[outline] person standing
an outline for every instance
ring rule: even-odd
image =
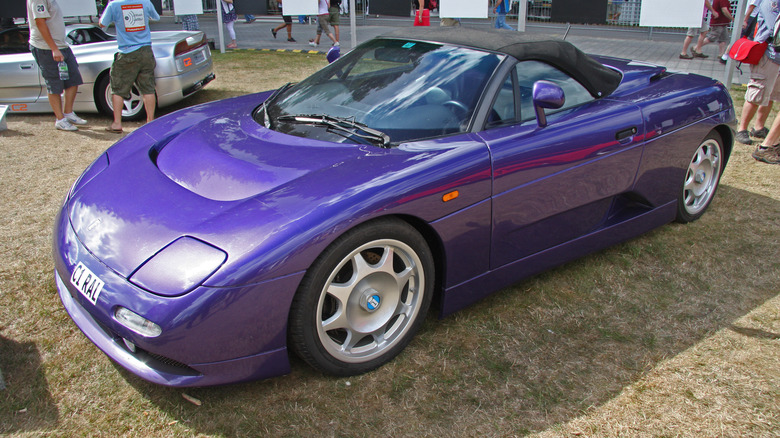
[[[99,21],[101,27],[115,26],[119,51],[115,56],[110,72],[110,80],[112,92],[113,122],[106,130],[110,132],[122,133],[122,112],[125,100],[130,98],[131,88],[135,82],[142,95],[148,123],[154,119],[156,102],[155,95],[155,82],[154,71],[156,63],[152,49],[151,35],[149,20],[157,21],[161,18],[149,0],[113,0],[107,6]]]
[[[278,26],[271,29],[271,33],[276,40],[277,36],[277,32],[286,27],[287,29],[287,37],[288,35],[287,42],[297,42],[292,36],[291,32],[292,26],[292,17],[288,15],[284,15],[283,12],[282,0],[278,0],[278,6],[282,15],[284,22]]]
[[[771,98],[767,104],[759,106],[755,112],[748,118],[741,118],[735,138],[738,142],[749,145],[753,144],[752,143],[751,137],[762,139],[766,137],[769,130],[766,126],[766,122],[773,108],[773,101]],[[752,39],[754,36],[758,11],[757,7],[763,0],[750,0],[745,15],[743,25],[743,36],[748,36]],[[748,125],[753,121],[753,127],[748,131]],[[751,120],[755,115],[755,120]],[[749,25],[753,22],[753,26]],[[748,29],[752,27],[752,30]]]
[[[182,30],[189,31],[196,31],[200,30],[198,16],[194,14],[188,14],[180,16],[182,26]]]
[[[682,51],[678,58],[683,59],[708,58],[708,55],[704,55],[703,53],[696,51],[695,47],[699,47],[704,39],[709,29],[709,25],[707,21],[707,10],[711,12],[713,18],[718,18],[720,14],[713,8],[710,0],[705,0],[703,15],[701,21],[701,25],[699,28],[693,27],[688,29],[683,45]],[[698,37],[697,43],[692,52],[691,56],[687,53],[691,43],[695,37]]]
[[[220,0],[223,22],[227,28],[228,34],[231,39],[231,43],[227,44],[226,48],[231,49],[237,48],[236,37],[234,26],[235,22],[237,19],[237,14],[235,8],[233,4],[233,0]]]
[[[719,46],[719,58],[722,58],[726,50],[727,44],[730,38],[728,26],[733,20],[730,10],[731,6],[729,0],[714,0],[712,4],[714,9],[718,13],[717,18],[714,14],[710,23],[710,27],[709,31],[704,39],[699,41],[694,49],[694,53],[701,53],[704,46],[713,42],[717,42]]]
[[[329,13],[329,24],[334,28],[334,34],[336,42],[340,42],[340,8],[343,0],[330,0],[328,9]]]
[[[508,0],[498,0],[495,7],[496,16],[495,23],[495,29],[502,29],[513,30],[511,26],[506,23],[506,16],[508,12]]]
[[[334,46],[339,46],[339,41],[334,36],[329,28],[330,12],[329,13],[330,6],[330,2],[327,0],[319,0],[319,5],[317,21],[318,25],[317,33],[314,39],[309,40],[309,44],[315,47],[319,45],[321,34],[324,33],[332,40]]]
[[[56,129],[67,131],[78,131],[77,125],[85,125],[87,121],[75,115],[73,108],[78,88],[83,82],[76,59],[66,42],[65,27],[62,12],[56,0],[27,0],[27,16],[30,32],[29,41],[30,49],[35,59],[47,87],[48,99],[56,118],[55,125]],[[65,97],[63,108],[62,96],[63,92]]]
[[[414,26],[430,26],[430,11],[431,7],[430,4],[430,0],[417,0],[418,8],[415,13]]]
[[[780,72],[780,50],[770,43],[762,58],[757,65],[751,65],[751,75],[748,83],[741,117],[736,138],[741,143],[740,134],[745,135],[748,122],[760,107],[767,104],[769,100],[776,101],[780,96],[780,81],[778,81],[778,72]],[[767,134],[752,153],[752,157],[758,161],[773,164],[780,164],[780,117],[776,116]],[[754,40],[759,42],[768,41],[772,38],[775,24],[780,12],[780,5],[775,1],[761,1],[757,6],[757,27]],[[771,89],[771,94],[767,92]]]

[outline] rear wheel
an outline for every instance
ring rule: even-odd
[[[431,303],[434,273],[434,265],[431,253],[423,237],[411,226],[400,220],[388,219],[364,225],[341,236],[321,254],[306,274],[296,295],[290,315],[290,345],[297,354],[314,367],[326,373],[343,376],[359,374],[372,370],[391,360],[406,347],[420,327]]]
[[[146,117],[143,99],[137,87],[134,84],[131,90],[131,95],[129,100],[124,100],[124,106],[122,112],[122,119],[128,121],[135,120],[139,120]],[[112,96],[110,84],[110,75],[106,74],[99,79],[95,92],[95,99],[98,109],[105,114],[113,117],[113,109]]]
[[[678,201],[677,221],[683,223],[691,222],[701,217],[709,206],[716,192],[725,163],[721,136],[713,131],[703,140],[690,160]]]

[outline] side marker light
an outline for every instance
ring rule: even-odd
[[[455,190],[456,191],[449,192],[443,195],[442,197],[442,201],[444,202],[448,202],[455,199],[459,196],[459,191]]]

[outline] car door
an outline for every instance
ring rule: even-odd
[[[12,105],[12,111],[25,111],[25,105],[36,102],[42,94],[42,81],[37,64],[29,50],[28,45],[29,30],[25,28],[16,28],[4,31],[0,35],[0,104]]]
[[[634,182],[641,155],[641,141],[644,129],[640,111],[635,105],[607,99],[594,99],[586,89],[575,80],[549,64],[537,61],[518,62],[507,76],[494,99],[486,127],[480,134],[491,150],[493,176],[491,269],[495,268],[572,240],[603,227],[609,220],[609,214],[620,195],[629,192]],[[546,110],[548,124],[542,127],[536,121],[532,99],[533,83],[541,79],[553,82],[563,89],[566,101],[562,109]]]

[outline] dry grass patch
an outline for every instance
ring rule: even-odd
[[[442,321],[430,315],[417,339],[396,360],[374,372],[345,380],[323,376],[294,360],[292,375],[264,381],[214,388],[170,389],[143,382],[116,366],[82,335],[63,310],[54,288],[50,253],[52,223],[64,195],[83,169],[117,137],[100,131],[109,119],[90,114],[90,128],[76,134],[53,131],[51,116],[9,116],[9,130],[0,135],[2,253],[4,262],[0,268],[0,367],[8,387],[0,392],[0,433],[19,436],[514,436],[537,433],[546,436],[777,436],[780,394],[777,386],[780,328],[778,286],[780,267],[780,167],[757,163],[749,156],[753,148],[737,145],[711,210],[700,221],[687,225],[672,224],[628,242],[526,280]],[[237,51],[216,57],[217,80],[183,106],[272,88],[304,77],[325,64],[323,55]],[[184,399],[183,393],[202,401],[200,407]]]

